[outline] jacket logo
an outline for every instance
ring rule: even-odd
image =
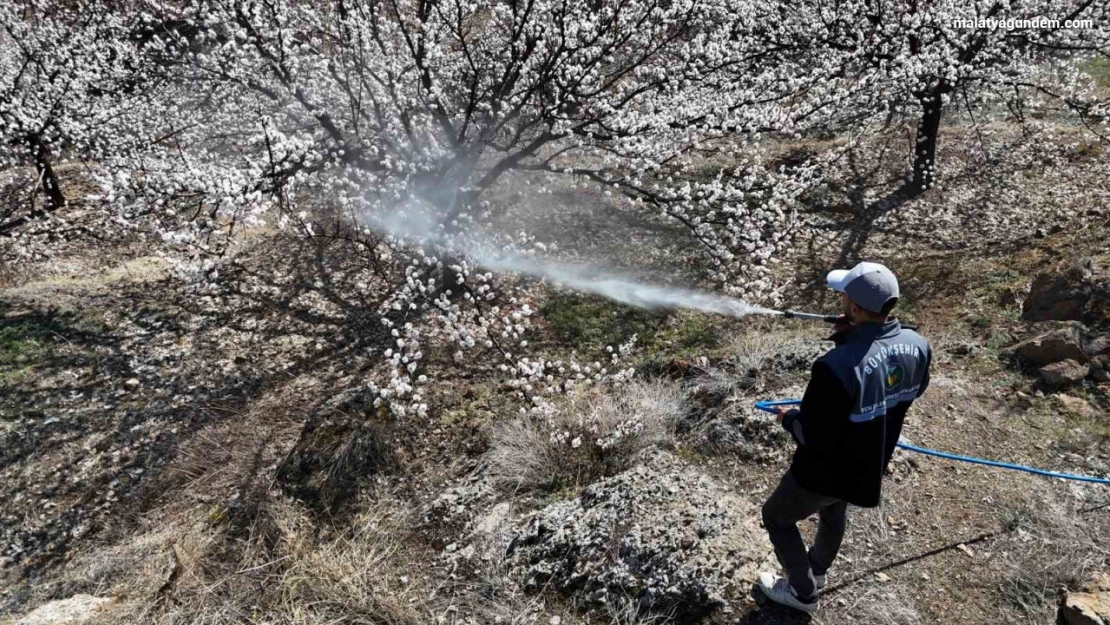
[[[904,371],[901,365],[896,363],[889,363],[887,373],[885,377],[885,386],[888,391],[898,386],[903,379],[904,375]]]

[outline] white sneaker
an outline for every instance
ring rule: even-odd
[[[808,613],[814,613],[818,606],[817,598],[811,602],[803,602],[797,595],[788,580],[769,572],[764,572],[760,574],[758,587],[768,599],[779,604]]]
[[[827,573],[825,574],[815,574],[813,575],[815,583],[815,586],[818,591],[822,590],[826,586],[827,580]]]

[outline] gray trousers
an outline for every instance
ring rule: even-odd
[[[762,509],[762,518],[778,559],[785,571],[792,587],[801,598],[817,595],[813,575],[826,573],[838,553],[845,532],[847,517],[847,502],[805,490],[788,471]],[[818,531],[813,546],[807,550],[796,523],[815,513],[819,515]]]

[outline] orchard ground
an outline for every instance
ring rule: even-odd
[[[528,458],[512,452],[511,424],[521,423],[512,394],[494,367],[452,368],[448,352],[427,356],[442,382],[426,417],[391,418],[360,403],[356,388],[385,342],[371,306],[362,307],[346,270],[359,259],[349,242],[321,237],[297,245],[260,235],[245,253],[247,269],[228,281],[265,281],[279,268],[281,292],[263,297],[241,290],[215,301],[189,296],[170,278],[152,243],[123,232],[108,241],[78,238],[7,268],[0,297],[0,537],[0,622],[13,623],[38,606],[80,594],[109,598],[91,616],[94,623],[507,623],[666,622],[668,613],[604,609],[551,586],[528,590],[497,537],[515,532],[530,514],[579,496],[590,483],[625,470],[644,446],[657,446],[757,509],[788,464],[789,442],[750,407],[756,399],[798,396],[828,328],[772,318],[725,319],[695,313],[642,311],[537,284],[528,289],[540,316],[530,341],[548,356],[601,354],[637,334],[636,379],[657,392],[655,431],[633,448],[594,457],[547,453],[541,431]],[[1062,130],[1045,142],[1013,138],[1006,160],[983,162],[976,133],[956,127],[942,135],[944,184],[911,201],[882,201],[897,168],[876,143],[841,164],[831,188],[808,203],[809,228],[773,270],[784,284],[784,306],[832,313],[836,300],[821,287],[824,271],[866,259],[890,264],[907,294],[899,314],[920,324],[936,353],[931,389],[912,409],[906,435],[921,446],[1071,472],[1110,476],[1110,386],[1089,383],[1069,390],[1070,403],[998,357],[1020,335],[1022,298],[1036,274],[1075,257],[1110,263],[1110,177],[1104,147]],[[1044,623],[1053,619],[1057,589],[1077,586],[1110,562],[1110,489],[898,453],[878,509],[853,509],[846,543],[814,623]],[[519,180],[517,210],[503,216],[505,228],[526,228],[576,261],[600,262],[687,287],[699,273],[687,234],[670,224],[644,220],[597,192],[561,190],[536,199]],[[373,450],[333,448],[321,469],[332,481],[292,473],[290,459],[308,437],[306,422],[317,428],[370,428]],[[726,597],[730,606],[701,617],[701,623],[804,623],[786,611],[759,607],[737,586]],[[541,477],[507,489],[490,482],[490,471],[508,480],[529,470]],[[491,549],[467,550],[482,527],[494,537]],[[783,158],[818,147],[801,141],[783,148]]]

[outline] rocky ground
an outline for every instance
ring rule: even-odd
[[[555,445],[547,428],[518,418],[506,387],[489,370],[459,373],[426,416],[398,422],[375,411],[359,378],[371,366],[362,356],[380,340],[371,315],[343,297],[300,306],[312,280],[282,282],[279,298],[211,298],[182,290],[145,246],[125,238],[109,247],[91,246],[27,262],[0,295],[0,623],[90,623],[796,623],[805,618],[752,601],[749,585],[774,561],[757,513],[790,459],[791,439],[751,404],[757,399],[801,396],[811,361],[828,347],[823,326],[773,319],[722,320],[688,313],[644,313],[573,294],[537,291],[537,343],[550,350],[617,343],[635,330],[642,338],[633,384],[566,404],[554,424],[588,439],[581,446]],[[798,274],[789,305],[832,310],[832,299],[811,286],[822,269],[860,256],[889,263],[908,294],[901,315],[921,325],[936,351],[931,389],[912,410],[905,434],[918,446],[1110,478],[1110,255],[1101,186],[1078,207],[1039,195],[1026,210],[996,211],[974,227],[961,227],[959,212],[972,184],[959,178],[896,213],[868,216],[831,203],[811,215],[821,226],[780,269]],[[852,510],[848,535],[815,623],[1039,622],[1110,623],[1105,575],[1110,569],[1110,489],[897,452],[879,508]],[[598,230],[629,228],[636,237],[589,237],[576,258],[593,259],[610,251],[634,265],[636,248],[669,240],[661,225],[603,215]],[[1099,165],[1055,156],[1070,176],[1054,188],[1060,193]],[[256,262],[271,265],[296,254],[263,248]],[[341,246],[317,255],[340,265],[348,258]],[[1009,202],[1017,185],[999,185],[994,202]],[[571,246],[575,218],[557,229]],[[288,262],[288,275],[310,269]]]

